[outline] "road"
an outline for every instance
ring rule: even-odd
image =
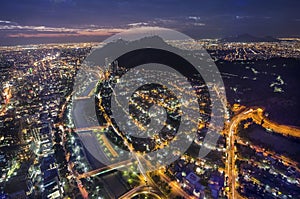
[[[113,170],[124,167],[128,167],[133,163],[132,160],[125,160],[125,161],[114,163],[116,164],[113,164],[97,169],[80,174],[77,175],[77,177],[78,179],[85,178],[93,176],[96,176]]]
[[[295,127],[284,125],[279,124],[275,122],[271,121],[267,118],[264,117],[262,113],[255,115],[254,116],[252,119],[253,119],[255,123],[260,124],[261,124],[263,120],[262,128],[263,127],[267,129],[270,129],[276,133],[282,134],[282,135],[286,136],[290,136],[298,138],[300,138],[300,128],[296,127]]]
[[[190,195],[183,190],[180,185],[177,181],[172,181],[161,169],[155,168],[155,165],[145,158],[144,157],[140,157],[140,160],[145,162],[148,166],[152,172],[157,172],[158,175],[172,187],[172,192],[176,193],[176,194],[181,196],[185,198],[187,198],[194,199],[195,197]],[[157,187],[158,190],[159,188],[156,182],[153,181],[151,177],[149,172],[146,173],[147,177],[148,183],[153,186]]]
[[[70,158],[70,154],[68,153],[66,153],[65,156],[68,163],[68,169],[71,173],[75,180],[78,188],[80,192],[83,199],[88,199],[88,193],[84,186],[83,187],[82,183],[78,177],[77,179],[78,174],[76,170],[74,168],[74,163],[68,158]],[[65,147],[65,140],[66,142],[65,135],[65,130],[62,125],[58,125],[59,129],[62,131],[63,145],[64,151],[67,151]]]
[[[92,131],[95,130],[102,130],[108,127],[109,126],[92,126],[88,127],[78,128],[74,129],[76,133],[77,132]]]
[[[103,141],[105,145],[108,149],[111,154],[114,158],[118,157],[118,153],[117,152],[113,147],[111,143],[108,139],[105,134],[101,134],[101,136],[100,136]]]
[[[256,124],[261,125],[265,128],[272,129],[274,133],[281,134],[287,137],[287,135],[299,138],[300,136],[300,129],[296,127],[293,127],[285,125],[280,125],[275,122],[270,121],[269,119],[264,116],[262,108],[252,107],[254,108],[248,108],[232,118],[229,124],[225,126],[224,132],[227,136],[226,140],[227,146],[226,151],[226,155],[225,174],[228,178],[227,182],[227,186],[229,186],[228,197],[234,199],[239,198],[243,198],[236,190],[237,186],[236,179],[237,175],[237,170],[235,166],[235,149],[234,144],[237,137],[238,131],[238,124],[242,121],[251,118]]]
[[[0,110],[0,116],[4,115],[6,113],[7,107],[8,105],[9,107],[10,100],[12,97],[12,92],[10,87],[6,87],[5,89],[4,87],[3,95],[5,98],[5,103],[1,109]]]
[[[300,137],[300,129],[293,127],[284,125],[280,125],[276,123],[271,121],[263,115],[263,109],[255,107],[256,108],[248,108],[237,115],[233,117],[229,123],[225,125],[224,134],[227,136],[226,141],[227,145],[226,150],[226,159],[225,174],[228,178],[227,182],[229,187],[228,198],[236,199],[237,198],[244,198],[236,191],[237,185],[236,178],[238,173],[236,168],[235,161],[235,149],[234,144],[237,137],[239,123],[244,120],[251,118],[255,123],[273,131],[282,135],[289,136]],[[99,108],[103,115],[108,125],[112,127],[116,134],[122,138],[124,142],[124,144],[129,150],[133,158],[137,160],[138,164],[138,168],[143,176],[145,181],[154,188],[156,186],[148,172],[145,172],[143,166],[140,162],[143,158],[138,154],[134,150],[133,146],[127,139],[126,135],[122,132],[117,129],[113,124],[110,118],[105,111],[104,107],[102,105],[101,98],[99,95]],[[83,174],[79,174],[77,177],[78,179],[96,175],[115,169],[126,166],[132,164],[132,160],[128,160],[129,162],[125,161],[89,172]],[[187,198],[192,198],[192,196],[188,195],[177,183],[172,181],[164,174],[160,172],[160,175],[165,181],[169,183],[173,190],[177,193]],[[88,96],[84,96],[75,100],[82,101],[88,100],[91,98]],[[136,193],[140,191],[138,187],[131,191]],[[222,104],[226,107],[226,102]],[[216,95],[220,95],[218,91]],[[78,122],[83,121],[79,120]],[[216,88],[213,89],[217,90]]]
[[[127,192],[118,198],[121,199],[125,199],[132,198],[138,195],[143,194],[147,194],[159,199],[162,198],[157,191],[153,188],[147,185],[143,184],[141,185],[136,187]]]
[[[174,181],[171,180],[165,173],[160,170],[158,170],[158,172],[161,178],[165,181],[172,187],[172,191],[177,194],[183,196],[184,198],[195,199],[197,198],[194,196],[189,195],[188,193],[183,190],[178,182]]]

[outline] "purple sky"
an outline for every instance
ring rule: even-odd
[[[246,33],[258,36],[269,36],[280,37],[291,36],[300,37],[300,16],[299,12],[300,4],[300,0],[132,0],[128,1],[124,0],[37,0],[28,0],[24,1],[10,0],[1,3],[0,10],[0,45],[7,45],[33,43],[92,41],[100,41],[112,34],[134,26],[156,26],[172,28],[185,33],[194,38],[217,38],[231,36]]]

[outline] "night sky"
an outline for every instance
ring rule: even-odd
[[[90,41],[100,41],[109,36],[115,33],[120,32],[131,27],[142,26],[155,26],[171,28],[183,32],[196,39],[201,38],[218,38],[232,36],[247,33],[256,36],[291,37],[300,37],[300,0],[132,0],[128,1],[124,0],[31,0],[22,1],[10,0],[1,2],[0,11],[0,45],[8,45],[34,43]]]

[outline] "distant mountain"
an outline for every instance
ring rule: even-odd
[[[281,41],[277,39],[270,36],[262,37],[256,37],[249,34],[244,34],[240,35],[231,37],[224,38],[219,41],[224,42],[276,42]]]

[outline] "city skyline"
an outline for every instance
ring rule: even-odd
[[[246,43],[232,42],[218,43],[214,40],[197,42],[206,49],[219,68],[225,84],[227,107],[221,117],[226,119],[216,146],[209,144],[205,146],[204,139],[207,135],[205,127],[208,123],[206,113],[209,109],[209,103],[203,98],[201,104],[204,122],[199,124],[194,142],[189,149],[171,164],[150,171],[136,170],[139,166],[134,157],[138,157],[144,166],[154,165],[155,161],[150,163],[141,151],[158,150],[172,140],[172,126],[166,127],[166,131],[155,135],[152,141],[134,139],[117,130],[108,101],[112,95],[111,85],[119,81],[120,75],[128,70],[123,66],[124,62],[120,60],[112,65],[108,64],[107,70],[88,68],[82,63],[97,43],[50,44],[22,46],[0,47],[2,83],[0,121],[0,146],[3,151],[0,155],[1,176],[0,181],[1,186],[0,195],[5,198],[18,196],[38,198],[59,198],[66,196],[73,198],[132,198],[138,193],[142,199],[144,192],[156,198],[192,198],[213,197],[234,199],[240,197],[295,198],[298,194],[300,172],[298,167],[299,159],[297,155],[299,151],[299,121],[299,95],[295,90],[298,85],[299,46],[299,40],[268,42],[250,42]],[[145,87],[136,92],[130,103],[135,117],[145,123],[147,119],[141,113],[147,111],[147,103],[153,103],[156,99],[157,94],[166,96],[160,105],[165,107],[171,95],[163,88],[153,87],[149,90]],[[165,79],[179,91],[186,90],[186,84],[169,74],[161,73],[158,78]],[[204,158],[199,158],[195,152],[199,146],[211,148],[211,152]],[[77,78],[89,79],[80,84],[78,96],[73,88],[75,73]],[[213,88],[212,97],[218,97],[223,90],[217,83]],[[89,111],[93,109],[93,98],[95,98],[97,119],[92,119]],[[175,46],[183,46],[182,41],[168,41]],[[129,156],[120,149],[127,146],[131,151]],[[198,91],[205,96],[205,90],[198,86]],[[177,116],[171,112],[172,117],[175,125]],[[176,150],[168,155],[179,155]],[[191,124],[197,124],[197,120],[191,119]],[[191,109],[190,102],[183,105]],[[131,87],[127,81],[123,85]],[[193,79],[200,84],[199,79]],[[115,134],[120,133],[121,138]],[[181,85],[177,87],[173,83]]]
[[[1,2],[0,13],[0,199],[36,198],[41,199],[104,199],[206,199],[238,199],[242,198],[293,199],[300,197],[300,98],[299,85],[300,67],[300,0],[266,0],[217,0],[213,1],[195,0],[36,0],[20,1],[13,0]]]

